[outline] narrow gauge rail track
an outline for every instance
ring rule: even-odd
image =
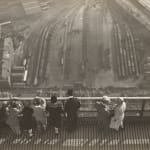
[[[60,51],[58,51],[62,54],[60,58],[61,72],[61,76],[59,76],[59,80],[64,83],[65,79],[67,79],[68,81],[69,76],[69,72],[71,65],[70,61],[71,41],[72,40],[69,36],[72,30],[72,28],[77,11],[81,8],[82,4],[83,3],[78,3],[78,5],[77,5],[68,11],[68,12],[63,18],[59,19],[56,26],[51,35],[50,42],[49,40],[49,45],[51,45],[51,42],[55,40],[55,35],[59,34],[58,33],[58,32],[63,25],[64,29],[64,32],[62,36],[63,37],[62,42],[62,47]],[[54,49],[51,49],[54,47],[49,46],[49,51],[47,56],[49,59],[50,60],[58,63],[58,61],[54,60],[53,55],[50,55],[53,53]],[[50,61],[49,64],[46,66],[48,67],[46,72],[46,76],[50,76],[52,75],[48,73],[50,72],[51,70],[52,72],[54,68],[53,69],[50,63],[51,63]],[[55,70],[52,76],[53,78],[55,74],[57,77]],[[60,85],[61,87],[61,83],[59,83]]]
[[[130,54],[131,58],[131,59],[133,63],[132,67],[133,65],[133,72],[132,72],[134,75],[139,76],[140,71],[139,64],[136,52],[135,44],[133,34],[132,35],[131,31],[128,26],[126,26],[127,40],[129,43],[131,55]]]
[[[123,38],[122,34],[121,29],[119,24],[115,24],[117,25],[114,25],[114,38],[115,42],[116,56],[117,59],[115,60],[118,62],[116,62],[118,70],[117,69],[118,76],[121,80],[121,78],[125,78],[133,76],[139,76],[139,72],[140,72],[139,66],[136,53],[134,41],[133,36],[128,26],[126,25],[123,26],[125,34]]]
[[[140,74],[139,59],[137,55],[135,42],[134,38],[134,32],[136,32],[131,23],[135,21],[136,24],[136,22],[138,23],[131,15],[126,12],[114,1],[114,3],[111,1],[107,1],[108,6],[112,14],[114,24],[113,31],[113,36],[112,40],[114,41],[114,56],[113,60],[115,67],[116,77],[120,79],[126,79],[132,77],[138,77]],[[142,27],[140,23],[135,27]],[[132,32],[131,30],[133,30],[133,34]]]
[[[99,6],[100,7],[104,7],[104,1],[102,0],[95,0],[91,1],[87,1],[87,2],[83,15],[83,35],[82,44],[83,42],[82,47],[82,66],[81,64],[82,71],[82,75],[85,80],[87,76],[89,70],[94,70],[94,69],[89,66],[90,61],[88,55],[88,47],[89,37],[87,37],[91,35],[88,35],[89,29],[89,11],[93,6],[95,7]],[[99,40],[100,36],[99,35],[100,30],[101,30],[99,26],[98,28],[99,23],[101,23],[102,18],[100,18],[100,12],[98,12],[96,17],[97,17],[95,23],[96,21],[95,27],[97,31],[95,32],[97,32],[97,36],[95,40],[96,41],[96,45],[94,46],[97,46],[98,45],[100,41]],[[100,54],[100,59],[98,63],[101,65],[102,65],[103,61],[102,51]],[[98,69],[100,68],[96,67],[95,70]],[[99,11],[101,11],[100,9]]]
[[[64,62],[63,67],[63,71],[62,75],[63,73],[62,77],[63,75],[62,79],[69,79],[69,71],[71,66],[70,65],[70,60],[71,62],[70,58],[71,44],[71,38],[72,37],[68,38],[68,33],[70,33],[72,29],[73,24],[75,16],[75,12],[73,13],[69,16],[71,18],[67,20],[69,21],[66,20],[67,22],[65,33],[66,38],[65,43],[64,54],[63,52],[64,56]]]
[[[69,79],[69,74],[68,70],[69,71],[71,67],[70,59],[71,47],[71,42],[72,38],[70,38],[69,39],[68,34],[71,33],[74,22],[78,11],[79,10],[81,9],[81,5],[78,6],[71,11],[69,15],[68,15],[64,21],[64,24],[66,24],[64,36],[65,36],[64,44],[63,53],[64,62],[62,70],[62,79]]]
[[[120,44],[119,46],[118,41],[119,37],[116,36],[120,35],[118,33],[117,26],[114,26],[114,32],[115,46],[116,51],[118,54],[117,56],[116,54],[116,59],[115,63],[116,61],[115,65],[119,67],[115,67],[117,68],[117,74],[119,78],[122,76],[122,70],[120,60],[121,62],[120,58],[122,57],[118,56],[120,55],[120,51],[118,51],[120,48]]]
[[[86,7],[83,14],[83,32],[82,47],[82,67],[81,65],[82,69],[82,75],[84,79],[86,75],[87,61],[87,33],[88,27],[87,29],[88,23],[88,16],[87,18],[88,14],[87,16],[88,7],[86,5]]]
[[[35,85],[36,85],[44,79],[42,78],[46,78],[45,77],[44,75],[46,71],[47,59],[49,58],[47,58],[49,51],[49,43],[52,36],[56,30],[57,29],[57,25],[61,19],[62,18],[65,16],[70,9],[74,9],[73,8],[78,6],[78,3],[77,3],[70,8],[66,8],[61,11],[51,20],[50,20],[43,25],[40,30],[39,39],[38,37],[36,41],[35,45],[36,44],[34,48],[30,54],[29,54],[31,58],[29,59],[28,66],[28,73],[29,71],[28,80],[28,84]],[[28,44],[31,45],[31,44],[32,43]]]
[[[37,59],[39,56],[38,57],[39,53],[39,48],[42,46],[38,45],[42,42],[41,41],[43,34],[43,27],[42,29],[38,28],[39,30],[39,31],[37,30],[33,31],[37,33],[33,33],[31,34],[32,40],[31,38],[31,43],[29,42],[30,43],[25,43],[29,45],[28,48],[29,49],[31,50],[28,53],[29,57],[27,59],[28,63],[27,67],[28,71],[28,76],[27,80],[28,84],[33,83],[34,81],[35,71],[36,73],[37,61],[39,59]],[[40,38],[37,38],[38,37]]]
[[[34,46],[30,54],[30,57],[28,61],[28,84],[36,84],[37,82],[38,75],[38,71],[40,67],[39,64],[40,66],[41,57],[42,53],[43,45],[45,41],[45,37],[47,33],[45,32],[48,32],[49,26],[45,25],[44,24],[42,28],[38,28],[39,30],[38,38],[35,37],[33,38],[36,38],[36,42],[31,44],[35,45]]]

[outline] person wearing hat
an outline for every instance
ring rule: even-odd
[[[97,113],[98,123],[99,130],[105,129],[109,126],[110,118],[110,110],[109,108],[110,98],[106,96],[103,96],[102,100],[96,102],[95,107],[97,109]]]
[[[53,127],[56,135],[59,134],[59,130],[61,126],[61,116],[63,113],[62,107],[60,103],[57,101],[57,97],[56,96],[52,96],[51,98],[51,102],[48,103],[46,107],[46,111],[47,111],[49,115],[48,120],[48,124]]]
[[[18,116],[20,112],[20,111],[17,107],[17,106],[16,102],[12,102],[11,101],[10,106],[7,113],[8,113],[7,121],[6,122],[7,124],[15,134],[20,135],[21,134],[20,125],[19,121]]]
[[[25,101],[23,102],[24,106],[24,107],[21,113],[23,115],[22,118],[21,125],[22,123],[22,128],[24,131],[28,131],[28,133],[30,137],[33,136],[33,130],[36,125],[35,124],[35,120],[33,116],[33,108],[31,106],[31,102],[29,101]]]
[[[8,107],[7,106],[7,102],[3,101],[5,102],[1,102],[0,111],[0,135],[2,133],[4,128],[6,127],[7,115]]]
[[[109,126],[110,128],[115,130],[118,131],[119,131],[120,126],[122,129],[123,127],[123,122],[125,114],[126,107],[126,103],[123,98],[122,99],[121,97],[117,99],[117,104],[115,108],[114,109],[114,115],[111,119],[110,125]]]
[[[103,96],[102,98],[103,102],[108,103],[108,104],[112,102],[111,101],[109,97],[107,96]]]
[[[78,116],[77,114],[78,110],[80,107],[80,102],[76,99],[73,97],[73,90],[71,89],[70,88],[67,92],[68,99],[67,100],[64,107],[64,111],[66,115],[67,121],[67,128],[70,132],[71,131],[77,128],[77,120]]]
[[[36,121],[36,126],[38,131],[41,132],[42,130],[46,130],[47,124],[46,108],[46,100],[43,98],[39,97],[35,97],[34,100],[32,108],[33,108],[33,115]]]

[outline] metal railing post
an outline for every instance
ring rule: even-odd
[[[142,103],[141,112],[140,113],[140,117],[143,117],[143,115],[145,108],[146,100],[143,100]]]

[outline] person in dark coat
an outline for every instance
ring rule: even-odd
[[[99,130],[103,130],[104,128],[108,127],[109,124],[110,114],[109,110],[105,109],[107,108],[106,104],[105,104],[102,102],[96,102],[96,107],[98,115],[98,124]]]
[[[67,95],[69,96],[67,102],[65,103],[64,110],[66,115],[67,121],[67,126],[68,130],[72,131],[73,130],[77,128],[77,114],[78,110],[80,107],[80,102],[76,99],[73,97],[73,90],[69,89],[71,90],[68,90]]]
[[[6,126],[7,114],[7,104],[3,102],[1,107],[0,108],[0,134],[1,134],[3,130]]]
[[[63,110],[62,109],[61,104],[57,102],[57,98],[56,96],[52,96],[51,98],[51,102],[47,104],[46,109],[46,110],[49,114],[48,123],[50,126],[54,127],[55,133],[55,134],[59,134],[59,130],[61,126],[61,122],[62,114],[64,114]]]
[[[30,102],[25,102],[24,105],[24,107],[21,113],[23,115],[22,120],[22,126],[23,130],[27,130],[30,137],[31,136],[33,135],[33,128],[35,128],[35,120],[33,116],[33,110],[31,106],[29,105],[31,105]]]
[[[108,97],[104,96],[102,100],[101,101],[97,101],[95,105],[95,107],[97,110],[98,117],[97,115],[98,121],[98,126],[99,130],[101,130],[105,129],[109,127],[110,118],[111,114],[109,106],[110,100]]]

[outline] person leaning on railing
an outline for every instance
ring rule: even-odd
[[[33,116],[35,117],[37,130],[38,132],[42,132],[43,129],[45,131],[47,127],[47,123],[46,108],[46,100],[43,98],[39,97],[35,97],[34,100],[32,107],[33,109]]]
[[[0,134],[2,134],[3,130],[6,126],[7,116],[8,107],[7,106],[7,102],[1,102],[0,111]]]
[[[33,131],[36,126],[34,117],[33,116],[33,108],[31,106],[31,101],[24,101],[23,104],[24,106],[21,112],[22,116],[21,122],[21,126],[23,131],[28,131],[28,133],[30,137],[33,136]]]
[[[7,115],[7,121],[6,122],[13,132],[14,133],[18,135],[22,134],[21,133],[20,124],[18,116],[20,112],[20,110],[19,110],[17,105],[16,102],[12,101],[9,106],[8,109],[7,113],[8,117]]]
[[[110,119],[111,113],[109,105],[111,102],[110,98],[106,96],[103,96],[102,100],[100,100],[95,103],[95,107],[97,110],[98,127],[100,131],[108,128],[109,126]]]
[[[51,101],[47,103],[46,110],[47,111],[49,115],[48,116],[48,125],[53,127],[56,135],[57,135],[59,134],[59,130],[61,126],[62,113],[63,114],[64,114],[61,103],[60,104],[57,100],[57,97],[56,96],[52,96],[51,99]]]
[[[117,104],[115,108],[114,109],[114,115],[111,119],[110,125],[109,126],[110,128],[115,130],[118,131],[119,131],[120,126],[122,129],[123,127],[123,123],[125,115],[126,105],[126,103],[123,98],[122,99],[121,97],[117,99]]]
[[[80,102],[75,98],[74,98],[73,94],[73,90],[71,89],[70,88],[67,92],[68,99],[67,100],[64,107],[64,111],[66,115],[67,121],[67,129],[68,131],[72,131],[76,129],[77,127],[77,118],[78,118],[77,114],[78,110],[80,107]]]

